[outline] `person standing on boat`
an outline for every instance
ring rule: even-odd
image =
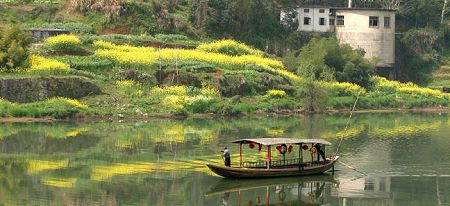
[[[230,151],[226,148],[228,147],[224,147],[223,155],[225,160],[225,165],[226,167],[230,167],[231,165],[231,158]]]
[[[322,149],[320,144],[318,143],[316,143],[313,147],[317,148],[316,149],[316,150],[319,154],[317,157],[317,161],[320,161],[320,156],[322,157],[325,162],[326,160],[326,159],[324,151]]]

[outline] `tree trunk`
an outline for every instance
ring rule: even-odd
[[[444,2],[441,14],[441,24],[445,23],[444,22],[444,19],[446,12],[448,0],[444,0]]]

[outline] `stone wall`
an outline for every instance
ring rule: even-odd
[[[62,34],[69,34],[71,33],[67,30],[61,29],[47,29],[44,28],[40,29],[27,29],[27,31],[31,33],[32,36],[35,40],[40,41],[47,38],[52,36],[56,36]]]
[[[40,77],[35,78],[0,78],[0,97],[6,100],[13,102],[25,103],[48,99],[54,97],[64,97],[76,99],[90,95],[96,95],[101,93],[101,89],[95,84],[84,78],[72,77],[68,78]]]

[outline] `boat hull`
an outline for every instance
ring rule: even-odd
[[[233,167],[229,167],[207,164],[208,168],[213,172],[218,175],[229,178],[263,178],[282,177],[299,176],[320,174],[332,168],[337,160],[338,160],[339,156],[334,157],[336,158],[329,160],[325,163],[320,165],[300,168],[297,166],[288,167],[284,168],[272,168],[268,169],[264,168],[249,168]]]

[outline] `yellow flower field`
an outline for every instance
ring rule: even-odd
[[[110,59],[122,65],[128,66],[149,67],[156,64],[161,61],[196,61],[205,62],[218,65],[228,69],[243,69],[247,66],[251,65],[255,65],[268,72],[280,75],[292,80],[299,80],[300,78],[295,74],[284,69],[284,65],[280,61],[253,55],[231,56],[223,54],[206,52],[201,50],[175,49],[164,49],[156,51],[154,49],[125,46],[125,49],[111,43],[99,42],[94,42],[94,44],[101,48],[96,51],[94,55]]]

